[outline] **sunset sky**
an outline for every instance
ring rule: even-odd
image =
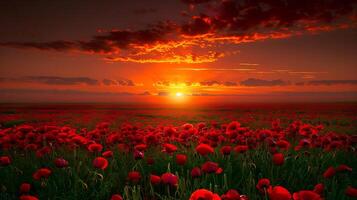
[[[220,101],[351,101],[357,100],[357,4],[355,0],[223,0],[140,0],[128,1],[124,0],[52,1],[45,0],[25,1],[0,1],[0,102],[42,102],[46,101],[87,102],[122,102],[173,101],[182,101],[189,99]]]

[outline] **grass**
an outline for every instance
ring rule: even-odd
[[[32,152],[11,151],[2,153],[10,154],[13,159],[13,164],[8,167],[0,167],[1,191],[0,199],[17,199],[19,185],[23,182],[28,182],[33,184],[40,199],[72,200],[77,199],[110,199],[110,194],[121,193],[128,199],[139,200],[144,196],[162,200],[175,199],[188,199],[190,194],[196,189],[206,188],[220,194],[224,193],[229,189],[237,189],[240,193],[245,194],[251,199],[263,199],[254,186],[260,178],[269,178],[273,185],[281,185],[292,191],[298,191],[304,189],[313,189],[314,185],[321,182],[326,186],[326,200],[333,200],[338,199],[342,200],[349,199],[342,193],[348,185],[357,185],[357,175],[355,171],[351,174],[340,174],[330,180],[323,179],[322,174],[329,166],[336,166],[340,164],[346,164],[350,166],[357,166],[357,160],[354,153],[341,151],[331,152],[325,152],[316,149],[310,152],[311,156],[305,156],[303,152],[289,151],[284,153],[286,157],[285,164],[281,166],[272,165],[271,156],[265,148],[261,147],[255,150],[251,150],[243,154],[235,154],[227,156],[223,156],[218,152],[206,158],[199,155],[193,150],[180,148],[180,152],[188,155],[188,163],[184,166],[179,166],[175,163],[174,156],[168,156],[157,148],[151,148],[146,152],[146,156],[153,157],[156,161],[154,165],[149,165],[143,160],[134,160],[132,156],[114,149],[114,157],[109,160],[109,166],[105,171],[97,170],[92,167],[92,160],[97,156],[82,149],[78,149],[72,152],[67,149],[60,149],[40,159]],[[216,162],[225,169],[222,175],[206,174],[197,179],[192,179],[189,172],[193,167],[202,165],[207,159]],[[168,171],[174,173],[180,178],[177,189],[161,186],[152,186],[148,179],[150,173],[161,175]],[[40,167],[50,167],[54,172],[47,180],[39,181],[34,181],[31,175]],[[128,172],[137,169],[142,175],[142,179],[139,185],[130,184],[126,179]],[[59,156],[69,161],[70,167],[63,169],[56,168],[52,161]]]

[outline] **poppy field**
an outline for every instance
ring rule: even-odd
[[[251,104],[197,107],[193,108],[128,105],[67,104],[1,104],[0,112],[0,199],[8,200],[13,199],[28,200],[45,199],[64,200],[81,199],[118,200],[122,199],[143,200],[260,200],[348,200],[357,198],[357,108],[356,104],[327,103],[322,104]]]

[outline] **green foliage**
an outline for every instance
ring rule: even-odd
[[[184,153],[189,157],[186,165],[180,166],[175,163],[175,155],[170,155],[160,152],[159,146],[148,149],[145,155],[154,158],[156,164],[148,165],[145,160],[135,160],[132,155],[117,151],[113,146],[114,157],[110,159],[108,168],[104,170],[93,169],[92,160],[97,156],[82,149],[71,151],[65,148],[56,150],[42,158],[37,158],[33,152],[10,151],[1,153],[9,155],[13,158],[10,166],[0,168],[1,192],[0,199],[16,199],[19,194],[18,189],[22,182],[32,183],[35,189],[31,192],[39,195],[40,199],[72,200],[79,199],[109,199],[112,194],[119,193],[126,199],[141,200],[144,196],[151,199],[167,200],[180,199],[187,199],[194,190],[201,188],[206,188],[223,195],[229,189],[236,189],[242,194],[248,195],[249,199],[263,199],[263,196],[259,194],[255,187],[257,182],[261,178],[269,178],[273,185],[281,185],[293,192],[301,190],[312,190],[317,183],[322,183],[326,185],[325,200],[331,200],[339,199],[344,200],[350,199],[343,194],[347,185],[357,185],[357,174],[354,170],[352,173],[339,174],[332,178],[327,180],[322,177],[323,172],[330,166],[336,166],[340,164],[345,164],[353,167],[357,166],[357,160],[354,153],[341,151],[327,152],[317,149],[311,150],[309,155],[302,151],[297,152],[292,150],[284,152],[286,159],[283,166],[274,166],[271,161],[271,154],[263,147],[241,154],[235,153],[228,156],[221,155],[218,151],[214,154],[207,157],[199,156],[193,149],[179,148],[179,153]],[[193,167],[200,166],[207,160],[217,162],[225,171],[221,174],[205,174],[201,177],[196,179],[191,178],[190,172]],[[160,175],[169,171],[179,176],[179,185],[175,188],[164,185],[154,186],[150,184],[149,178],[150,174]],[[32,175],[39,167],[50,167],[54,173],[46,180],[38,181],[32,180]],[[128,171],[137,170],[143,175],[141,181],[137,184],[130,183],[127,179]],[[69,167],[62,169],[56,168],[52,160],[58,157],[62,157],[69,161]]]

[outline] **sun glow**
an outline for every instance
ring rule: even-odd
[[[183,95],[184,94],[180,92],[176,92],[175,96],[178,97],[182,97]]]

